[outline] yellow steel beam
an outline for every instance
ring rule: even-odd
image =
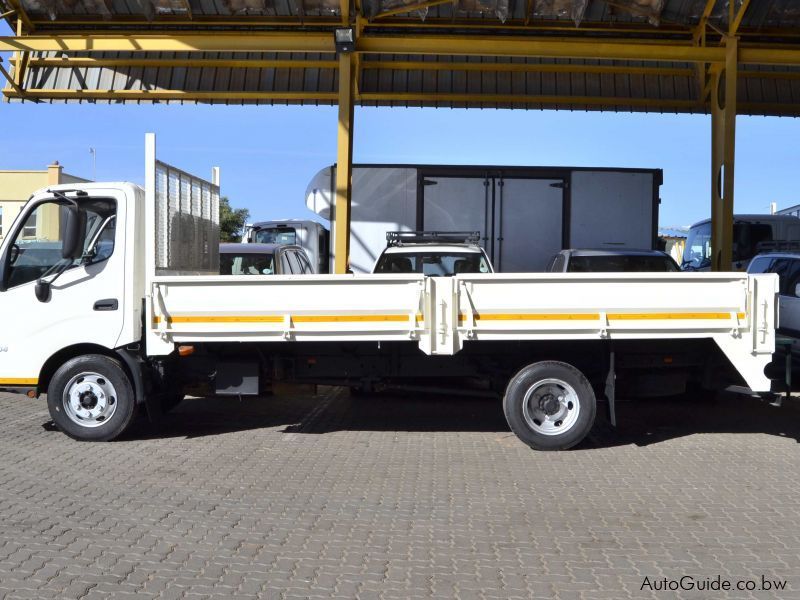
[[[684,111],[696,109],[698,105],[692,100],[667,100],[663,99],[585,96],[529,95],[501,94],[437,93],[361,92],[360,97],[361,103],[378,102],[386,102],[438,104],[494,104],[505,105],[512,104],[523,105],[532,104],[582,106],[647,107],[656,110],[675,110]]]
[[[615,41],[548,39],[524,37],[497,37],[456,35],[426,36],[365,36],[357,42],[357,51],[368,53],[438,55],[566,58],[579,59],[663,61],[692,62],[720,62],[724,60],[724,49],[695,47],[685,43],[646,42],[642,41],[633,42]]]
[[[384,20],[367,25],[376,28],[418,28],[428,26],[440,29],[481,30],[526,30],[575,32],[573,21],[545,20],[537,20],[528,26],[524,25],[524,19],[510,19],[503,23],[488,20],[478,22],[474,19],[429,18],[423,24],[416,18]],[[297,17],[263,16],[249,15],[243,18],[235,16],[225,17],[197,14],[192,21],[177,15],[161,15],[157,22],[158,27],[170,26],[179,27],[265,27],[270,26],[293,27],[305,27],[309,24],[337,26],[341,23],[340,17],[309,17],[300,21]],[[586,23],[581,25],[580,32],[592,33],[592,32],[656,35],[671,37],[678,35],[691,35],[691,30],[684,27],[670,26],[664,25],[658,28],[644,27],[637,23]],[[99,16],[90,18],[60,17],[57,22],[58,29],[62,33],[71,28],[96,27],[100,24],[110,27],[149,27],[151,23],[138,16],[114,15],[110,20]],[[48,20],[32,20],[33,25],[40,25],[49,29],[54,27],[54,23]]]
[[[322,102],[334,104],[338,102],[338,92],[198,92],[178,90],[112,90],[86,91],[62,89],[45,89],[35,88],[19,91],[10,88],[2,91],[6,97],[16,99],[95,100],[130,101],[162,101],[215,102],[265,101],[278,102]],[[616,107],[649,107],[654,110],[665,111],[696,112],[697,106],[695,102],[682,100],[654,100],[611,97],[606,98],[561,96],[527,96],[475,94],[433,94],[419,93],[399,94],[362,92],[358,98],[363,103],[390,101],[402,103],[435,104],[453,104],[466,103],[473,104],[561,105],[573,107],[594,107],[606,105]],[[800,116],[800,107],[791,103],[763,103],[750,102],[737,104],[742,113]]]
[[[707,0],[703,11],[699,18],[698,25],[694,28],[693,33],[695,40],[705,36],[707,21],[716,4],[717,0]]]
[[[38,35],[19,37],[0,37],[0,51],[127,52],[203,52],[207,51],[278,52],[335,52],[333,34],[325,32],[280,33],[218,33],[200,34],[169,33],[139,35],[99,34],[67,35],[58,36]]]
[[[356,49],[361,53],[459,56],[526,57],[574,59],[617,60],[633,60],[649,62],[690,62],[725,63],[725,47],[696,47],[684,42],[653,42],[616,40],[612,41],[584,40],[568,40],[563,38],[497,37],[455,35],[398,37],[365,35],[357,41]],[[800,49],[796,47],[776,47],[750,46],[740,48],[740,64],[754,64],[800,66]]]
[[[338,274],[346,273],[349,266],[351,194],[352,190],[352,164],[354,101],[353,95],[355,74],[354,55],[341,53],[339,58],[337,156],[335,183],[334,242],[334,272]]]
[[[243,91],[231,92],[168,90],[89,90],[45,89],[35,88],[24,90],[24,97],[34,99],[79,100],[156,101],[199,101],[219,102],[260,101],[293,102],[299,101],[312,102],[327,102],[336,103],[338,98],[336,92],[253,92]],[[2,92],[9,98],[22,98],[21,94],[13,90],[6,89]]]
[[[12,76],[5,68],[2,64],[2,59],[0,56],[0,74],[7,80],[8,84],[12,87],[15,92],[21,96],[23,95],[23,90],[16,82]]]
[[[735,3],[731,0],[730,0],[729,5],[732,17],[729,21],[729,29],[728,34],[731,36],[736,35],[750,3],[750,0],[742,0],[742,3],[737,12],[735,9]],[[733,14],[735,10],[735,16]]]
[[[341,21],[342,25],[350,25],[350,0],[340,0],[340,11]]]
[[[775,48],[753,47],[746,47],[739,45],[739,64],[764,65],[800,66],[800,50],[792,48]]]
[[[460,35],[420,36],[382,36],[364,35],[356,41],[356,50],[363,53],[425,55],[520,57],[538,57],[574,59],[625,60],[720,63],[725,63],[725,49],[721,47],[698,47],[682,42],[643,42],[549,39],[516,36],[495,37]],[[85,35],[0,37],[0,51],[107,52],[236,52],[334,52],[333,36],[329,32],[265,33],[226,33],[208,34],[164,34],[129,35],[109,34]],[[740,64],[800,65],[800,49],[789,47],[742,46],[740,50]]]
[[[20,0],[7,0],[7,4],[14,10],[18,18],[24,26],[24,30],[28,33],[32,32],[36,29],[34,25],[21,4]]]
[[[259,59],[170,59],[148,58],[129,58],[123,59],[87,57],[66,57],[59,58],[32,58],[29,63],[29,67],[66,68],[127,68],[136,67],[169,68],[269,68],[277,69],[306,68],[338,69],[338,60],[310,60],[288,59],[263,60]]]
[[[771,115],[791,117],[800,117],[800,107],[792,103],[777,103],[773,102],[769,103],[737,102],[738,114]]]
[[[191,20],[193,19],[193,14],[191,5],[190,0],[181,0],[181,4],[182,4],[186,12],[187,17]]]
[[[614,74],[692,77],[693,71],[688,68],[668,68],[629,66],[623,65],[615,66],[580,64],[572,64],[485,62],[461,62],[401,61],[364,61],[362,69],[367,70],[402,70],[451,71],[513,73],[559,73]]]
[[[699,21],[693,32],[693,41],[696,46],[706,47],[707,21],[716,3],[716,0],[707,0],[704,10],[700,17]],[[705,105],[708,97],[709,82],[708,73],[708,63],[699,62],[695,64],[696,78],[699,95],[698,100],[700,104]]]
[[[726,39],[726,61],[724,69],[720,69],[715,73],[714,88],[711,97],[712,129],[712,201],[711,212],[712,216],[711,267],[713,271],[728,271],[732,269],[733,251],[734,178],[735,138],[737,104],[738,38],[731,36]]]

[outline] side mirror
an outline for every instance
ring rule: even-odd
[[[795,286],[794,293],[795,297],[800,297],[800,283],[799,283]]]
[[[51,283],[43,279],[39,279],[36,283],[35,288],[35,293],[36,297],[39,302],[45,302],[49,301],[51,292]]]
[[[61,258],[73,260],[81,258],[83,254],[83,244],[85,237],[87,222],[86,212],[75,206],[63,206],[62,210],[60,224],[60,235],[62,242]]]

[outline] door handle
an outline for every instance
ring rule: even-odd
[[[105,299],[99,300],[94,303],[93,310],[98,311],[114,311],[118,310],[118,300],[114,298],[109,299]]]

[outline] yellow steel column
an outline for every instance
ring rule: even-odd
[[[350,206],[351,202],[352,160],[354,104],[354,78],[355,72],[354,61],[355,55],[351,53],[339,53],[339,67],[337,157],[335,184],[336,192],[334,220],[334,272],[338,274],[346,273],[349,265],[350,233]]]
[[[712,250],[711,267],[713,271],[728,271],[732,269],[733,253],[734,175],[735,149],[735,135],[737,104],[737,82],[738,40],[734,37],[726,37],[726,58],[725,67],[714,68],[714,82],[711,100],[712,126],[712,233],[711,246]]]

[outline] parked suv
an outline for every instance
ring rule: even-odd
[[[747,271],[749,274],[770,273],[777,273],[779,277],[779,332],[792,337],[800,337],[800,252],[775,252],[758,255],[752,259]]]
[[[387,247],[378,258],[373,269],[373,273],[415,273],[430,276],[451,276],[464,273],[494,273],[489,257],[478,244],[479,232],[456,232],[416,231],[414,232],[387,232]]]
[[[299,246],[291,245],[248,243],[221,243],[220,248],[220,275],[261,275],[314,274],[313,269],[304,250]]]
[[[551,259],[546,272],[676,272],[680,270],[679,266],[670,256],[663,252],[654,250],[612,249],[567,249],[559,252]]]

